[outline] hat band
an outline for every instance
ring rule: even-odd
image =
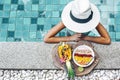
[[[72,20],[78,23],[85,23],[89,22],[92,18],[93,14],[93,12],[92,10],[90,16],[86,19],[79,19],[73,16],[72,12],[70,10],[70,16]]]

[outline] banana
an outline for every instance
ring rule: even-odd
[[[61,43],[58,47],[58,54],[60,59],[64,59],[66,61],[71,59],[71,48],[67,43],[66,45],[63,41],[62,44]]]

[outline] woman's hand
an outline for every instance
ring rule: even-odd
[[[81,40],[82,34],[81,33],[77,33],[71,36],[69,36],[69,40],[72,41],[73,41],[77,42]]]

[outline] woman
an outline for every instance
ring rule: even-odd
[[[81,40],[85,40],[101,44],[110,44],[111,41],[108,33],[101,23],[99,22],[100,20],[100,16],[99,12],[97,8],[94,4],[90,3],[89,0],[73,0],[75,1],[71,1],[69,4],[68,3],[65,7],[62,13],[62,21],[60,22],[49,31],[44,38],[44,42],[49,43],[55,43],[63,41],[65,42],[72,41],[76,41],[76,42]],[[66,27],[70,30],[74,32],[75,32],[77,33],[71,36],[60,37],[54,36],[63,29],[65,28]],[[100,35],[101,36],[93,36],[95,37],[91,36],[87,36],[83,35],[83,33],[88,32],[94,30],[92,29],[96,29]]]

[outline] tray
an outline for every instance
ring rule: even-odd
[[[74,72],[75,70],[75,75],[78,76],[82,76],[87,74],[91,72],[99,62],[100,59],[98,54],[97,53],[94,49],[94,48],[90,42],[84,41],[80,41],[77,43],[66,43],[69,44],[72,48],[72,52],[77,46],[82,45],[84,44],[89,46],[94,50],[95,54],[95,59],[93,63],[89,66],[83,69],[85,70],[83,72],[79,72],[78,69],[78,67],[73,61],[72,59],[71,62],[73,66]],[[59,60],[59,57],[57,52],[58,44],[54,46],[52,50],[52,54],[53,64],[60,69],[67,70],[65,68],[65,64],[61,64]]]

